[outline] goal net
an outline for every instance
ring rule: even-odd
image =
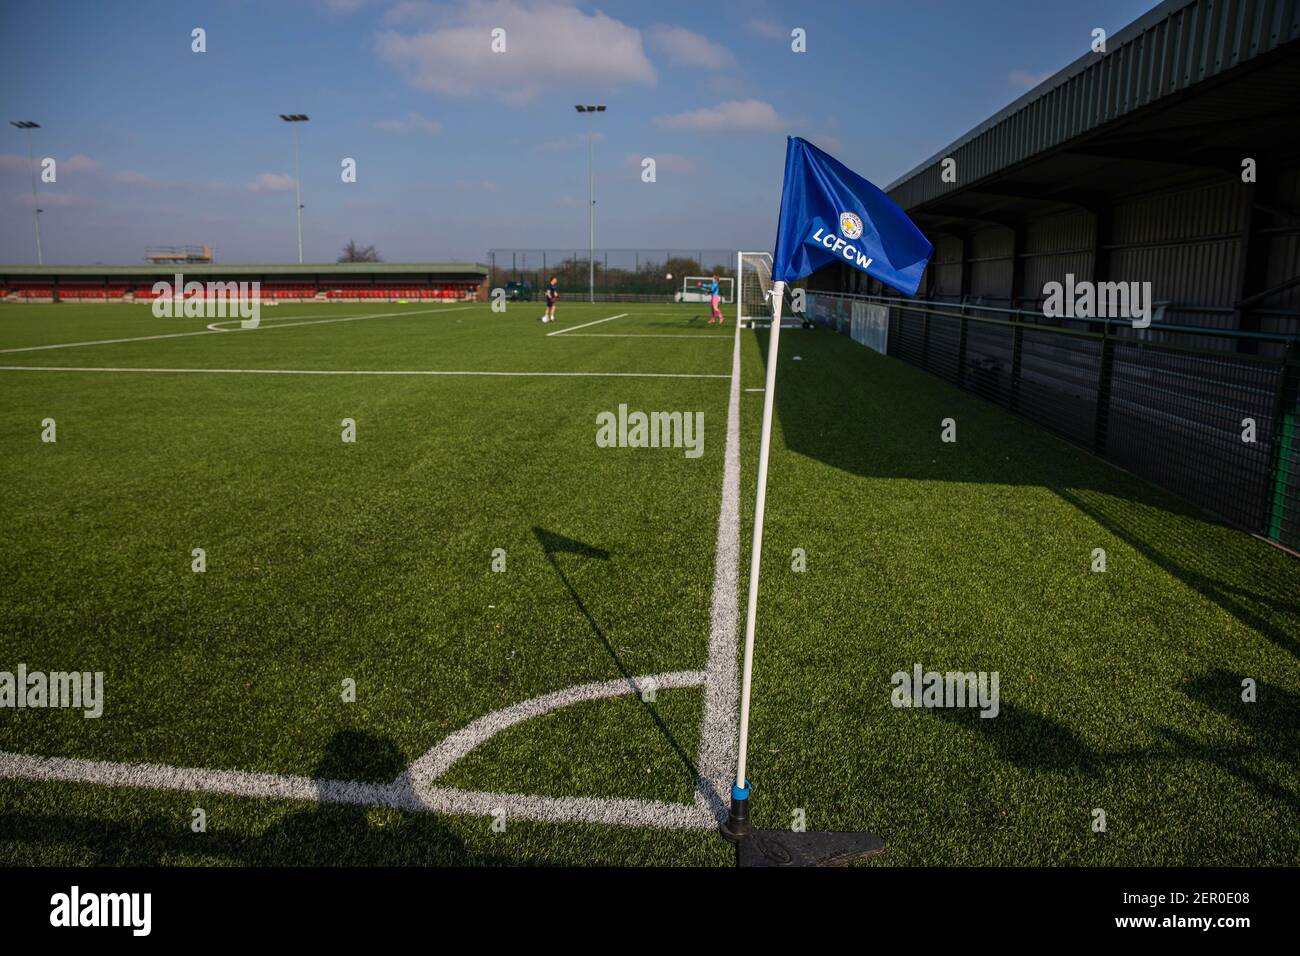
[[[770,324],[773,312],[771,299],[772,281],[772,256],[768,253],[740,251],[738,255],[737,270],[739,281],[737,300],[737,312],[739,325]],[[787,285],[784,292],[782,310],[782,328],[797,327],[803,324],[804,316],[795,312],[791,286]]]
[[[682,290],[678,297],[678,302],[709,302],[711,298],[708,290],[711,284],[712,276],[684,276]],[[719,284],[719,293],[723,303],[730,304],[735,301],[733,278],[720,276],[718,280]]]

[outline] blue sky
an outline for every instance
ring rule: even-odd
[[[376,246],[387,261],[482,260],[488,247],[587,247],[585,118],[572,109],[577,102],[606,102],[609,112],[594,117],[598,247],[769,248],[774,237],[786,134],[807,136],[882,187],[1087,50],[1094,26],[1112,34],[1153,6],[1152,0],[893,0],[587,3],[474,0],[448,4],[381,0],[213,0],[206,2],[8,0],[0,6],[0,119],[36,120],[35,155],[57,158],[58,182],[40,186],[46,263],[139,263],[147,244],[213,244],[223,262],[295,262],[292,137],[278,113],[303,111],[312,119],[301,128],[305,259],[332,262],[348,238]],[[0,146],[0,263],[34,262],[30,187],[24,135],[7,125]],[[657,161],[657,182],[641,182],[641,158]],[[357,160],[357,183],[340,181],[344,157]],[[790,31],[806,30],[807,53],[792,53]],[[194,27],[206,30],[207,53],[190,51]],[[490,50],[494,27],[505,28],[505,53]]]

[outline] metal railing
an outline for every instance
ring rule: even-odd
[[[1069,328],[1050,324],[1041,312],[962,303],[816,292],[808,295],[809,318],[848,334],[856,303],[889,310],[886,352],[1027,419],[1242,528],[1294,550],[1300,550],[1300,337],[1264,332],[1236,331],[1154,323],[1144,330],[1114,319],[1078,319]],[[1255,353],[1230,350],[1223,343],[1250,342]],[[1215,348],[1191,344],[1200,338]]]

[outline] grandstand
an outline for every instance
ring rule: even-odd
[[[473,264],[454,262],[423,263],[355,263],[287,265],[189,265],[182,267],[185,281],[222,282],[259,282],[262,300],[293,301],[385,301],[416,300],[487,301],[487,268]],[[0,265],[0,300],[17,301],[101,302],[148,301],[154,299],[153,285],[160,281],[171,281],[181,267],[152,265],[110,266],[52,266]]]

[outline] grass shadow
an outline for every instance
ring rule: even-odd
[[[610,552],[535,526],[533,531],[549,562],[564,585],[574,603],[624,679],[633,689],[637,686],[634,677],[557,560],[557,555],[566,553],[603,561],[609,559]],[[636,693],[636,697],[644,711],[673,750],[682,764],[693,785],[699,779],[699,772],[693,761],[663,720],[653,703],[646,700],[641,693]]]
[[[1248,743],[1210,744],[1165,725],[1154,731],[1165,743],[1161,745],[1107,751],[1091,747],[1064,723],[1002,700],[997,718],[981,718],[977,709],[935,708],[930,711],[936,719],[965,728],[987,740],[999,759],[1023,770],[1083,775],[1092,778],[1104,777],[1108,769],[1138,764],[1188,760],[1207,763],[1254,788],[1262,796],[1279,802],[1300,813],[1300,794],[1295,787],[1270,779],[1249,763],[1252,758],[1265,757],[1293,764],[1300,763],[1300,695],[1271,683],[1256,681],[1257,700],[1251,704],[1242,700],[1242,681],[1248,676],[1220,669],[1206,672],[1179,689],[1202,708],[1233,719],[1250,738]]]
[[[1236,619],[1294,657],[1300,656],[1300,607],[1294,601],[1300,590],[1300,562],[1242,533],[1201,520],[1185,513],[1155,512],[1141,503],[1077,489],[1056,488],[1054,493],[1149,560],[1220,607]]]

